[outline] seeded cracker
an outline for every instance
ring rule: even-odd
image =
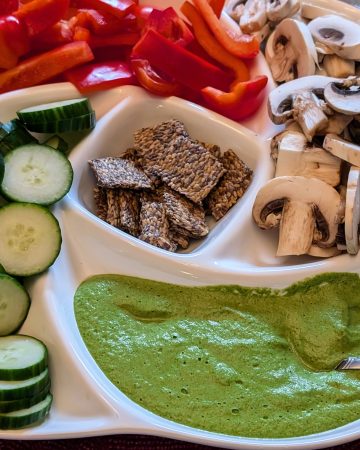
[[[163,249],[171,251],[175,251],[177,247],[175,243],[170,240],[169,231],[169,224],[166,216],[165,207],[158,197],[149,193],[143,192],[141,195],[140,226],[140,232],[139,239],[140,239],[148,243]]]
[[[132,162],[119,157],[107,157],[105,158],[90,160],[89,163],[96,177],[98,186],[112,189],[117,188],[142,189],[148,189],[152,188],[151,180]]]
[[[221,155],[221,150],[219,146],[215,144],[212,144],[201,142],[200,143],[217,158],[220,159]]]
[[[215,219],[218,220],[223,217],[230,208],[236,203],[238,199],[242,197],[251,182],[252,176],[252,171],[243,161],[242,162],[232,150],[228,150],[219,158],[227,171],[226,172],[215,189],[213,189],[206,200],[207,205],[210,212]]]
[[[136,236],[138,235],[138,231],[139,213],[140,209],[138,196],[135,191],[118,189],[107,189],[106,192],[107,204],[106,221],[113,226]]]
[[[187,249],[189,245],[189,239],[188,237],[178,233],[170,228],[169,233],[170,239],[176,244],[183,249]]]
[[[95,187],[93,192],[94,194],[94,199],[96,215],[98,217],[102,220],[106,221],[107,213],[107,198],[106,189],[99,187]]]
[[[195,204],[180,194],[168,188],[164,188],[162,191],[165,208],[168,219],[174,224],[187,230],[194,236],[202,237],[208,234],[209,230],[205,222],[205,210],[200,206]]]

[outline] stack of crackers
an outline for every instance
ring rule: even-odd
[[[107,157],[88,161],[96,179],[94,194],[97,216],[113,226],[157,247],[174,252],[179,248],[186,249],[189,245],[191,239],[200,239],[207,235],[209,231],[205,215],[211,215],[217,220],[221,219],[245,192],[252,180],[252,171],[231,149],[221,154],[219,146],[200,142],[191,138],[182,122],[172,119],[155,126],[141,129],[134,133],[134,146],[126,151],[121,157]]]

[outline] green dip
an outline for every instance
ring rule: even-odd
[[[332,429],[360,418],[360,372],[331,370],[340,360],[349,355],[360,356],[360,280],[357,274],[343,273],[321,275],[294,285],[285,290],[275,290],[234,286],[185,287],[118,275],[104,275],[92,277],[81,284],[75,295],[75,313],[80,332],[90,353],[109,379],[131,399],[145,408],[165,418],[201,429],[238,436],[273,438],[300,436]]]

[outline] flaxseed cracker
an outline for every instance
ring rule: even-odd
[[[220,158],[220,160],[227,171],[223,176],[218,184],[210,193],[206,199],[207,209],[216,220],[221,219],[226,213],[243,195],[247,189],[252,179],[252,170],[230,149],[225,152]]]
[[[111,189],[119,188],[138,189],[152,189],[152,183],[143,171],[142,171],[131,161],[118,157],[107,157],[98,159],[90,160],[89,163],[95,175],[97,181],[97,185],[103,187]]]
[[[93,191],[95,207],[95,212],[96,216],[105,221],[107,216],[107,198],[106,189],[96,186]]]

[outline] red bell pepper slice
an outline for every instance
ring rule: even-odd
[[[154,8],[150,6],[135,5],[134,10],[134,14],[136,15],[138,24],[139,25],[139,29],[143,29],[148,20],[149,17]]]
[[[18,57],[23,55],[29,51],[29,41],[26,30],[16,17],[9,15],[0,17],[0,68],[7,69],[14,67],[17,63]]]
[[[94,9],[102,13],[106,13],[111,14],[117,18],[121,18],[133,10],[136,4],[133,0],[71,0],[71,6],[79,8],[90,9]]]
[[[92,9],[80,9],[76,15],[76,24],[83,27],[88,28],[93,33],[99,35],[111,35],[117,32],[121,29],[121,23],[119,19],[112,15],[107,13],[102,13],[96,10]]]
[[[225,3],[225,0],[210,0],[209,3],[210,5],[217,17],[220,17]]]
[[[136,84],[137,81],[128,63],[123,61],[107,61],[109,62],[94,63],[86,65],[70,70],[65,73],[65,78],[76,86],[75,87],[81,92],[85,94],[101,90],[108,89],[120,86],[132,84]]]
[[[238,121],[250,115],[257,110],[264,97],[264,89],[268,80],[267,76],[263,75],[248,81],[236,83],[230,92],[224,92],[209,86],[202,90],[202,94],[205,101],[208,106],[215,111],[231,119]]]
[[[148,29],[153,29],[165,37],[175,42],[176,44],[184,46],[188,45],[194,38],[194,37],[187,25],[178,15],[174,8],[169,7],[164,10],[153,9],[149,16],[146,24],[143,28],[144,34]]]
[[[89,40],[89,44],[92,49],[103,47],[116,46],[116,47],[123,46],[133,46],[138,41],[140,36],[139,33],[133,32],[128,33],[121,33],[110,36],[99,36],[91,35]]]
[[[254,36],[233,32],[229,29],[226,29],[211,7],[207,0],[193,0],[193,2],[201,14],[203,18],[221,45],[234,55],[243,58],[254,58],[259,52],[259,43],[256,37]]]
[[[90,48],[86,42],[73,42],[33,57],[20,63],[15,67],[0,73],[0,93],[36,85],[48,80],[77,65],[91,61],[94,58]]]
[[[173,81],[169,81],[162,78],[159,74],[155,72],[147,60],[141,59],[133,59],[131,62],[131,66],[140,85],[150,92],[157,95],[164,96],[179,95],[181,90],[180,86],[177,82]]]
[[[190,22],[193,28],[193,31],[198,42],[202,47],[214,60],[231,69],[235,72],[237,81],[247,81],[250,77],[249,70],[246,64],[241,60],[227,51],[216,39],[209,29],[198,10],[189,2],[185,1],[181,7],[181,11]]]
[[[52,49],[71,42],[73,41],[74,35],[73,31],[68,22],[64,20],[62,20],[57,23],[51,27],[33,37],[31,41],[31,46],[32,50],[39,51],[44,51]]]
[[[88,43],[89,43],[91,36],[90,32],[88,29],[81,26],[75,26],[73,32],[73,40],[76,41],[84,41]]]
[[[69,0],[34,0],[21,6],[14,14],[17,19],[25,24],[28,32],[29,36],[33,36],[50,27],[66,16],[66,14],[69,7]]]
[[[7,15],[9,15],[16,11],[19,7],[19,0],[1,0],[0,5],[0,16]]]
[[[133,48],[132,57],[148,60],[152,67],[170,78],[191,89],[198,91],[207,86],[213,86],[219,89],[226,90],[232,80],[230,74],[202,59],[181,46],[166,38],[157,32],[149,29]]]

